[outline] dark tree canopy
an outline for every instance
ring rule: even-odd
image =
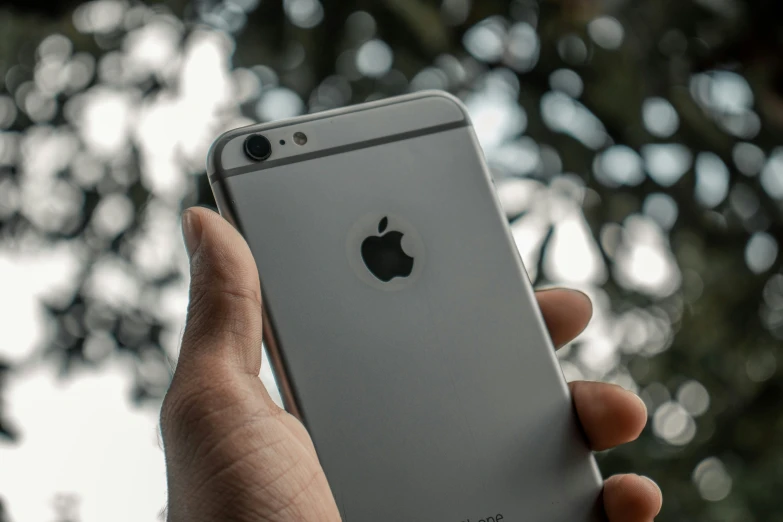
[[[18,358],[0,350],[0,383],[33,364],[58,365],[65,380],[76,367],[101,371],[102,362],[121,353],[135,364],[137,401],[159,401],[167,387],[181,323],[171,296],[183,296],[186,278],[175,225],[180,209],[193,204],[214,204],[202,166],[208,145],[219,132],[232,126],[331,108],[426,88],[446,89],[460,96],[469,107],[529,272],[537,285],[567,284],[584,289],[597,301],[595,324],[562,355],[566,377],[609,380],[640,392],[649,409],[651,422],[638,443],[599,455],[604,474],[635,471],[657,479],[666,495],[661,520],[783,522],[783,382],[780,365],[783,330],[783,276],[779,251],[783,233],[783,150],[780,146],[783,123],[782,4],[771,0],[480,0],[243,0],[44,2],[0,1],[0,245],[15,251],[73,249],[76,261],[69,285],[40,294],[47,311],[45,340]],[[25,435],[0,403],[0,435],[11,441]]]

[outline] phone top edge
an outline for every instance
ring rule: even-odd
[[[471,125],[469,114],[463,103],[456,97],[444,91],[429,90],[416,93],[301,116],[287,120],[249,125],[225,132],[214,141],[208,152],[206,170],[212,184],[219,178],[248,171],[262,170],[283,164],[310,159],[315,157],[343,152],[364,146],[373,146],[377,140],[392,141],[399,139],[407,139],[418,135]],[[376,117],[375,122],[381,122],[376,136],[368,138],[357,130],[354,137],[349,136],[341,140],[326,140],[322,143],[314,143],[296,151],[301,153],[274,155],[271,160],[263,163],[251,162],[241,165],[226,164],[224,151],[229,144],[233,148],[237,148],[238,138],[257,133],[282,133],[292,126],[313,125],[325,125],[326,120],[333,123],[343,116],[358,115],[367,111],[414,103],[428,99],[438,99],[449,103],[450,109],[443,105],[440,112],[435,110],[423,111],[418,107],[405,117],[404,123]],[[319,138],[316,132],[315,141]]]

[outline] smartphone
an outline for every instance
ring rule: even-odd
[[[467,112],[458,99],[435,90],[277,122],[236,129],[221,135],[209,152],[208,173],[219,211],[244,235],[257,261],[264,301],[265,344],[287,409],[307,427],[345,522],[591,522],[603,519],[599,500],[603,481],[576,417],[570,394]]]

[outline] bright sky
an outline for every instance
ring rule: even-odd
[[[50,521],[54,519],[53,502],[58,494],[76,494],[79,499],[78,513],[83,522],[111,521],[124,522],[154,521],[165,504],[165,469],[157,438],[156,407],[138,409],[128,402],[132,383],[131,366],[115,359],[98,372],[87,372],[64,380],[58,379],[52,365],[40,365],[31,371],[15,377],[10,383],[6,397],[10,408],[9,415],[22,430],[23,437],[19,445],[0,444],[0,461],[2,465],[0,476],[0,490],[9,501],[10,518],[14,521]]]

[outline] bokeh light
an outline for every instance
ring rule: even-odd
[[[701,462],[694,470],[693,475],[693,479],[701,495],[705,500],[715,502],[722,500],[728,496],[732,488],[732,480],[721,460],[715,457],[709,457]]]
[[[356,54],[356,68],[363,75],[376,78],[384,76],[391,68],[393,61],[393,54],[391,48],[384,42],[380,40],[369,40],[363,44],[358,50]]]
[[[601,16],[591,21],[587,27],[589,35],[596,44],[606,49],[613,50],[620,48],[624,39],[625,31],[622,24],[616,19],[610,16]]]
[[[707,0],[691,3],[565,2],[444,0],[437,2],[331,3],[314,0],[181,0],[153,3],[95,0],[57,9],[0,10],[0,100],[0,324],[6,334],[0,358],[0,520],[161,520],[166,483],[156,427],[158,409],[176,361],[188,295],[188,271],[179,228],[180,210],[192,204],[213,205],[203,163],[213,139],[224,130],[426,89],[447,89],[465,102],[527,273],[536,286],[575,286],[593,299],[594,315],[584,334],[557,353],[567,380],[604,380],[641,393],[651,420],[638,443],[598,455],[604,474],[633,471],[658,479],[666,496],[662,520],[771,521],[783,516],[773,492],[783,487],[778,463],[781,392],[780,342],[783,338],[783,261],[780,255],[783,189],[783,96],[780,85],[778,26],[783,8]],[[260,377],[280,403],[267,362]]]

